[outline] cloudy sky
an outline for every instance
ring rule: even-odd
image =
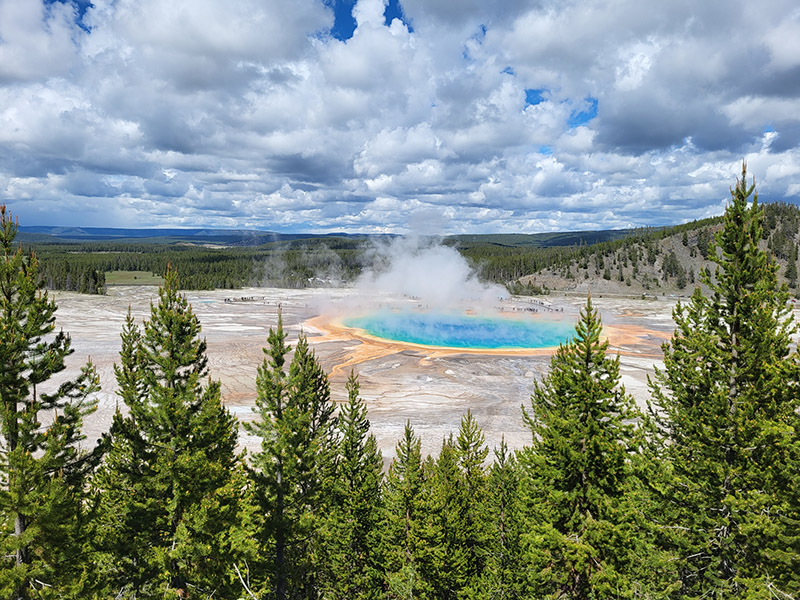
[[[617,228],[676,223],[721,213],[744,157],[763,201],[800,202],[800,12],[796,0],[503,0],[109,0],[81,1],[0,0],[0,198],[25,225],[252,228],[310,232],[485,233]]]

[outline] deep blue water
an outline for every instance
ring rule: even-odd
[[[432,346],[472,349],[504,349],[552,347],[564,342],[574,334],[574,323],[567,319],[520,318],[486,317],[456,314],[380,311],[365,315],[344,319],[344,325],[361,329],[371,335],[390,340]]]

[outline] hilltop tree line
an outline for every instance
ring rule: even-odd
[[[255,285],[268,285],[291,288],[350,283],[366,268],[375,268],[365,239],[332,237],[324,240],[315,239],[272,243],[256,247],[212,248],[186,244],[101,242],[74,244],[37,242],[27,246],[28,252],[36,251],[39,262],[40,283],[47,289],[76,291],[93,294],[105,294],[105,274],[114,271],[143,271],[161,275],[170,263],[179,273],[181,289],[231,289]],[[536,247],[487,241],[457,238],[444,242],[454,245],[485,280],[507,285],[511,292],[517,294],[547,294],[547,286],[530,281],[541,274],[556,275],[566,284],[594,277],[616,282],[624,290],[635,284],[645,290],[664,288],[691,290],[699,280],[700,270],[709,266],[709,247],[714,234],[721,227],[722,219],[718,217],[661,229],[645,228],[611,241],[565,246]],[[793,204],[766,204],[761,245],[784,265],[778,275],[794,290],[797,286],[797,259],[800,224],[800,212]]]
[[[354,373],[347,382],[348,401],[337,409],[331,399],[328,378],[302,335],[291,349],[280,319],[270,331],[257,377],[256,420],[245,427],[261,440],[260,449],[248,458],[236,453],[237,423],[221,403],[219,383],[210,378],[199,321],[178,289],[177,274],[170,268],[149,317],[141,326],[128,314],[115,371],[120,405],[110,430],[93,450],[82,449],[82,419],[93,410],[98,377],[89,363],[75,380],[47,387],[71,351],[69,336],[53,333],[55,304],[38,288],[37,261],[12,246],[16,228],[2,210],[0,281],[0,381],[2,429],[0,508],[3,523],[0,595],[5,598],[277,598],[581,599],[610,598],[796,598],[800,593],[800,361],[790,338],[796,331],[775,263],[759,245],[763,215],[743,170],[721,227],[708,248],[716,273],[699,275],[711,293],[697,291],[674,311],[675,335],[664,347],[664,368],[653,377],[648,410],[640,411],[620,383],[619,357],[609,356],[599,315],[588,298],[572,338],[554,353],[549,374],[536,384],[522,416],[531,433],[530,445],[514,452],[503,443],[490,454],[479,425],[468,410],[456,434],[445,438],[437,456],[422,456],[419,437],[408,423],[386,474]]]
[[[501,268],[503,275],[515,279],[507,284],[512,293],[525,294],[547,293],[546,285],[538,282],[549,279],[557,287],[567,289],[586,280],[603,280],[615,282],[620,292],[632,287],[646,291],[667,290],[691,290],[700,282],[700,271],[713,267],[710,254],[713,237],[722,227],[723,218],[717,217],[659,230],[643,230],[623,238],[586,246],[529,250],[521,255],[509,250],[504,261],[486,259],[487,270]],[[797,271],[798,243],[800,239],[800,211],[796,206],[783,203],[771,203],[763,206],[764,216],[759,246],[777,259],[780,266],[778,273],[779,281],[787,283],[790,289],[797,290]],[[468,250],[478,264],[483,254],[478,247]]]
[[[517,283],[520,278],[549,271],[559,273],[566,279],[575,279],[581,269],[609,279],[618,278],[619,266],[632,267],[632,276],[638,275],[638,264],[646,262],[651,265],[663,254],[662,241],[673,236],[693,236],[703,256],[707,256],[707,248],[714,230],[721,222],[720,216],[666,228],[642,228],[622,237],[606,241],[568,246],[538,247],[525,248],[484,243],[464,244],[460,247],[461,253],[480,269],[482,275],[494,281],[508,282],[512,289],[524,294],[526,290]]]

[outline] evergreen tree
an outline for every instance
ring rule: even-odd
[[[77,378],[55,386],[48,380],[65,369],[65,360],[72,352],[70,338],[61,331],[54,335],[56,303],[38,288],[38,265],[35,257],[25,257],[21,249],[12,247],[18,228],[3,205],[0,209],[0,245],[4,254],[0,266],[0,523],[3,527],[0,542],[0,597],[12,599],[79,597],[85,535],[84,484],[98,457],[98,451],[88,452],[80,448],[83,419],[97,407],[88,397],[99,389],[97,373],[89,362]]]
[[[485,438],[472,413],[470,409],[462,418],[455,446],[460,474],[460,483],[459,488],[461,503],[461,511],[459,517],[457,544],[464,550],[465,586],[476,585],[483,574],[486,562],[486,548],[489,537],[489,517],[487,509],[487,493],[488,477],[484,463],[488,454],[488,448],[485,444]]]
[[[409,421],[405,425],[403,437],[396,446],[396,455],[390,466],[384,491],[385,518],[383,528],[382,555],[385,561],[386,583],[389,598],[399,599],[423,597],[424,591],[423,581],[420,574],[419,557],[421,543],[422,517],[422,495],[424,486],[421,451],[421,440],[415,435]]]
[[[797,246],[793,243],[791,243],[791,247],[788,255],[787,264],[785,272],[785,277],[788,282],[788,286],[796,289],[798,276],[796,260],[797,256]]]
[[[246,479],[235,451],[238,425],[220,401],[220,383],[207,378],[206,342],[200,338],[200,324],[186,298],[178,293],[177,273],[168,268],[157,305],[151,305],[151,314],[142,331],[136,326],[129,312],[122,334],[121,364],[115,367],[120,397],[127,408],[127,416],[118,409],[107,439],[108,451],[95,482],[99,518],[96,530],[100,576],[98,594],[133,598],[163,596],[165,588],[180,597],[190,597],[190,591],[230,599],[238,585],[231,567],[246,548],[239,527],[247,497]]]
[[[443,600],[452,600],[458,597],[468,582],[468,550],[464,543],[463,514],[465,497],[463,493],[456,446],[452,434],[444,439],[439,455],[435,460],[430,458],[423,464],[424,482],[421,509],[423,525],[420,531],[420,544],[418,548],[420,585],[429,598]]]
[[[326,523],[326,531],[331,548],[328,554],[328,569],[333,576],[325,597],[356,600],[382,597],[383,573],[379,554],[380,544],[380,520],[382,515],[381,492],[383,461],[374,435],[369,434],[369,422],[365,403],[359,396],[359,384],[356,376],[352,371],[347,383],[348,401],[340,410],[338,425],[341,438],[339,446],[339,470],[335,481],[333,507]]]
[[[709,259],[709,247],[712,240],[712,233],[708,227],[703,227],[698,232],[696,243],[696,246],[701,256],[705,259]]]
[[[713,279],[706,270],[700,276],[711,292],[705,297],[698,288],[686,305],[678,305],[673,314],[677,327],[671,342],[664,345],[664,369],[653,382],[653,419],[662,442],[669,478],[662,488],[665,512],[678,520],[670,531],[670,549],[677,554],[682,583],[681,596],[691,598],[769,597],[776,590],[795,596],[800,590],[798,583],[797,472],[798,416],[798,363],[796,353],[790,350],[790,335],[796,330],[788,307],[786,289],[777,287],[777,264],[760,249],[762,212],[743,165],[742,176],[731,191],[732,200],[726,211],[723,227],[709,249],[709,258],[717,264]]]
[[[469,410],[462,418],[458,434],[454,439],[452,435],[444,440],[438,459],[428,459],[423,465],[424,485],[422,489],[420,543],[417,549],[421,586],[431,598],[442,599],[466,597],[477,591],[485,569],[490,527],[490,519],[487,509],[487,490],[488,478],[484,462],[488,453],[483,434]]]
[[[525,472],[526,495],[531,515],[531,531],[527,540],[529,561],[534,574],[532,584],[537,597],[586,599],[590,598],[630,596],[634,587],[630,575],[633,563],[641,552],[626,500],[633,479],[629,455],[637,450],[634,420],[638,417],[632,399],[619,384],[619,358],[606,357],[608,342],[601,340],[602,325],[589,298],[576,327],[576,337],[560,347],[551,361],[551,371],[542,382],[536,384],[531,399],[531,412],[524,411],[524,418],[533,435],[532,446],[522,451],[520,459]]]
[[[486,565],[481,577],[471,585],[466,597],[475,599],[496,600],[510,600],[524,597],[524,589],[525,579],[523,573],[525,569],[522,550],[522,535],[525,529],[521,500],[519,469],[514,455],[509,452],[507,445],[503,439],[499,448],[494,449],[495,460],[491,468],[488,486],[486,510],[488,523],[485,555]]]
[[[254,410],[261,419],[245,425],[248,430],[261,438],[261,450],[252,457],[253,475],[265,522],[261,535],[261,542],[266,560],[267,581],[262,582],[276,599],[317,597],[322,582],[317,579],[324,567],[317,562],[323,546],[320,529],[332,498],[337,442],[328,379],[304,337],[299,338],[288,372],[283,370],[289,350],[280,314],[276,330],[270,329],[264,361],[259,368],[256,382],[258,394]]]

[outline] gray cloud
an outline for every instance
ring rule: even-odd
[[[672,223],[720,213],[742,157],[757,179],[762,199],[800,201],[800,12],[790,0],[759,4],[725,1],[665,3],[527,0],[500,3],[400,0],[412,33],[397,19],[388,28],[383,21],[384,0],[359,0],[353,12],[359,27],[346,42],[329,35],[334,13],[318,1],[243,0],[233,4],[215,0],[97,0],[78,25],[72,4],[0,1],[0,199],[27,224],[242,227],[318,231],[408,231],[427,218],[445,233],[603,228]]]

